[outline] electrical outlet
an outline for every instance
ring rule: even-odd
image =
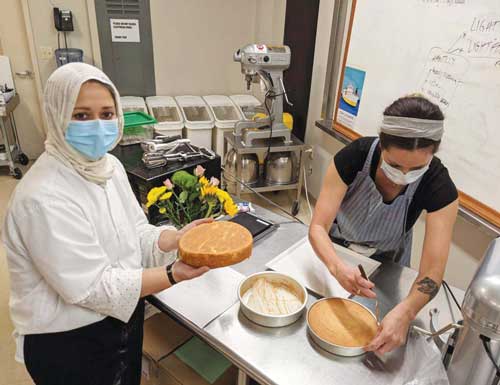
[[[311,148],[307,150],[306,149],[305,154],[307,156],[305,160],[306,165],[307,175],[311,176],[313,173],[313,166],[312,164],[314,160],[314,157],[313,148]]]
[[[40,49],[40,56],[42,60],[49,60],[53,59],[54,55],[54,48],[45,46],[41,46]]]
[[[329,165],[332,161],[333,156],[330,152],[325,150],[322,146],[316,145],[314,149],[314,156],[313,160],[309,164],[313,170],[312,174],[308,178],[309,185],[308,185],[311,195],[316,198],[318,197],[323,183],[323,179],[326,174]]]

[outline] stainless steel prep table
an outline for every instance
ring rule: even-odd
[[[244,384],[247,380],[245,373],[263,384],[309,385],[318,384],[358,384],[375,379],[382,381],[390,378],[393,372],[398,370],[403,352],[399,349],[381,359],[372,354],[350,358],[339,357],[324,351],[314,345],[307,335],[305,316],[294,324],[284,328],[272,329],[255,325],[239,312],[239,303],[234,305],[204,328],[200,328],[173,311],[166,305],[154,297],[150,301],[162,310],[175,318],[212,346],[221,352],[240,369],[239,383]],[[307,235],[307,227],[264,209],[257,207],[257,214],[264,218],[281,224],[279,229],[257,243],[250,259],[233,267],[246,276],[265,269],[265,264],[301,238]],[[381,315],[385,315],[392,307],[405,297],[417,275],[416,271],[393,264],[383,264],[371,277],[376,286],[381,307]],[[419,313],[416,324],[430,330],[429,310],[437,307],[440,311],[439,326],[461,319],[460,314],[442,287],[437,297]],[[362,298],[356,298],[373,310],[374,301]],[[463,291],[455,289],[455,295],[461,300],[463,296]],[[310,294],[308,301],[308,307],[317,299]]]

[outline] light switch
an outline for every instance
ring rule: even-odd
[[[41,46],[40,49],[40,56],[42,60],[50,60],[54,58],[54,48],[45,46]]]

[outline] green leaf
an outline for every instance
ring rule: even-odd
[[[184,189],[190,190],[194,188],[197,184],[199,179],[195,176],[183,170],[179,171],[175,172],[173,176],[172,177],[172,181],[175,185],[179,186]]]
[[[196,200],[199,196],[199,192],[198,191],[194,191],[189,194],[189,201],[192,202]]]
[[[188,197],[188,192],[186,191],[182,191],[179,195],[179,202],[181,203],[185,203]]]

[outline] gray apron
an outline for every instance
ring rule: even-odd
[[[379,142],[377,138],[372,145],[362,170],[357,175],[349,187],[343,200],[335,221],[330,229],[330,237],[337,242],[339,241],[348,247],[352,246],[373,250],[372,254],[384,260],[390,260],[404,266],[410,266],[412,239],[412,229],[406,232],[406,222],[408,209],[422,177],[407,186],[404,194],[399,195],[389,204],[384,203],[382,197],[370,175],[370,170],[374,153]],[[357,251],[356,247],[350,247]]]

